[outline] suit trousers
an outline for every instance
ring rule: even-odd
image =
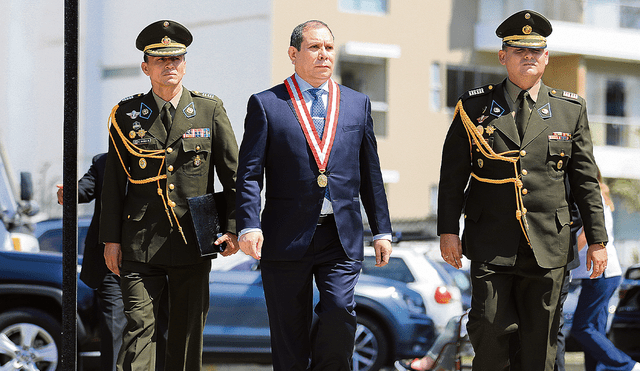
[[[118,353],[122,343],[123,330],[125,326],[126,322],[120,285],[120,277],[111,272],[106,274],[102,282],[96,291],[96,294],[101,315],[100,318],[100,344],[101,357],[100,362],[102,371],[115,371]]]
[[[262,278],[270,325],[273,366],[274,371],[300,371],[307,370],[346,371],[352,369],[352,358],[355,341],[356,319],[354,293],[362,265],[361,261],[348,259],[340,242],[335,222],[332,217],[329,222],[318,226],[307,252],[300,261],[261,261]],[[316,323],[312,332],[314,293],[313,286],[314,278],[319,294],[319,302],[315,305]]]
[[[203,330],[209,306],[209,274],[212,263],[208,260],[194,265],[164,266],[128,261],[123,261],[121,269],[121,284],[127,324],[124,331],[123,344],[118,357],[118,371],[149,371],[155,369],[156,346],[159,330],[159,315],[162,292],[168,288],[169,314],[168,334],[166,344],[165,371],[200,371],[202,366]]]
[[[512,339],[519,339],[518,360],[522,371],[553,371],[557,349],[556,344],[559,318],[557,308],[566,267],[547,269],[539,267],[532,250],[523,238],[519,246],[515,266],[501,266],[472,261],[470,273],[472,282],[472,303],[467,328],[475,353],[473,364],[473,371],[498,370],[508,370],[514,349],[518,344],[513,344]]]
[[[566,337],[563,331],[564,323],[564,312],[563,310],[570,286],[570,270],[567,270],[565,274],[564,281],[562,287],[558,306],[559,318],[559,322],[557,344],[557,350],[554,371],[565,371],[565,361]]]
[[[632,369],[636,362],[623,352],[615,347],[613,343],[607,338],[606,331],[608,316],[608,307],[609,301],[622,279],[619,275],[612,277],[602,277],[594,279],[582,279],[581,290],[574,316],[571,333],[581,345],[584,351],[586,371],[628,371]]]

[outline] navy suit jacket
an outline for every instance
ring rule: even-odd
[[[99,242],[99,221],[101,209],[101,197],[107,154],[102,153],[97,155],[93,158],[91,167],[85,175],[78,181],[78,203],[87,203],[95,199],[94,213],[86,236],[82,268],[80,276],[81,280],[90,287],[96,289],[101,285],[106,275],[109,271],[104,260],[104,245]]]
[[[262,260],[298,260],[303,257],[313,237],[322,206],[325,189],[317,185],[318,168],[295,113],[290,97],[283,83],[268,90],[251,96],[248,103],[244,135],[240,150],[237,183],[236,216],[238,233],[247,228],[261,228],[264,236]],[[348,257],[357,260],[363,260],[363,229],[360,199],[366,212],[373,234],[391,233],[391,226],[370,111],[370,101],[367,96],[340,85],[340,100],[338,124],[326,171],[340,241]],[[260,219],[262,181],[266,178],[265,205]]]

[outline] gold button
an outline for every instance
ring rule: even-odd
[[[521,150],[520,152],[520,156],[523,157],[525,157],[527,152],[525,150]]]
[[[522,175],[525,175],[525,177],[528,173],[529,172],[525,169],[522,169]]]
[[[522,191],[522,194],[525,195],[528,193],[528,189],[524,188]]]
[[[175,186],[174,184],[169,184],[169,189],[172,190],[176,187]]]
[[[166,149],[167,153],[172,153],[173,151],[174,150],[170,147]]]
[[[562,151],[560,155],[562,157],[566,156],[565,155],[564,151]]]
[[[167,171],[173,171],[174,167],[171,165],[169,165],[167,169],[169,170]]]
[[[198,151],[202,148],[198,145],[196,147],[197,152]]]

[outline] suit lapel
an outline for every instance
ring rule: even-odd
[[[504,82],[496,86],[495,92],[494,92],[489,114],[498,117],[493,122],[494,127],[504,134],[507,138],[517,145],[520,146],[520,141],[519,136],[512,111],[510,109],[505,97]]]
[[[196,112],[195,108],[188,118],[187,113],[185,109],[193,103],[190,92],[185,88],[183,88],[182,95],[175,113],[167,141],[167,145],[171,145],[181,137],[188,130],[192,128],[192,122],[191,117],[195,117]]]
[[[524,134],[522,147],[526,146],[547,129],[548,125],[546,119],[551,117],[551,110],[549,100],[548,88],[541,82],[540,88],[535,106],[532,110],[528,125]]]

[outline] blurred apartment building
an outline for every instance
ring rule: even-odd
[[[287,55],[291,30],[304,20],[319,19],[329,24],[336,38],[337,60],[334,79],[370,96],[391,213],[397,228],[433,236],[441,149],[458,96],[470,88],[503,80],[507,75],[496,54],[501,44],[494,31],[498,24],[509,15],[524,8],[540,11],[550,19],[555,30],[548,40],[551,60],[543,79],[547,85],[578,93],[587,99],[597,161],[606,179],[640,179],[640,0],[223,0],[165,1],[81,0],[80,53],[79,176],[87,169],[92,155],[107,150],[107,118],[113,105],[127,95],[150,90],[148,79],[139,69],[142,55],[134,46],[135,37],[145,25],[161,18],[174,19],[186,25],[194,35],[194,43],[188,48],[186,88],[214,93],[224,101],[239,142],[248,96],[278,83],[294,72]],[[62,5],[44,0],[0,0],[5,10],[0,27],[8,37],[9,51],[0,57],[8,71],[0,90],[7,114],[0,126],[0,134],[13,160],[15,170],[29,170],[47,186],[60,176],[62,156],[63,12]],[[616,240],[640,241],[640,216],[617,197]],[[42,168],[47,162],[50,166],[43,176]],[[24,137],[34,144],[25,146]],[[47,191],[40,202],[46,204]]]

